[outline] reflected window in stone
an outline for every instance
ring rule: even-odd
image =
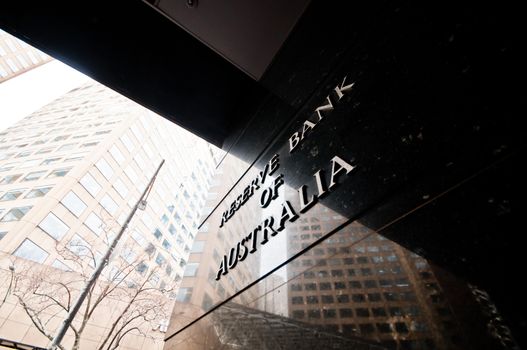
[[[379,293],[369,293],[368,295],[368,299],[370,302],[374,302],[381,301],[381,294]]]
[[[355,312],[358,317],[369,317],[370,315],[369,309],[365,308],[359,308],[355,309]]]
[[[349,295],[345,294],[341,294],[343,295],[338,295],[337,298],[338,303],[349,303],[350,300]]]
[[[359,327],[361,333],[364,334],[370,334],[374,332],[375,330],[373,325],[371,324],[360,324]]]
[[[312,318],[319,319],[321,317],[320,310],[316,309],[314,310],[308,310],[308,318]]]
[[[318,297],[316,296],[307,296],[306,299],[307,303],[310,304],[314,304],[318,303]]]
[[[323,312],[324,318],[336,318],[336,310],[334,309],[323,309]]]
[[[391,333],[391,328],[389,323],[377,323],[376,326],[379,332],[382,333]]]
[[[322,295],[321,298],[322,303],[325,304],[334,303],[334,299],[332,295]]]

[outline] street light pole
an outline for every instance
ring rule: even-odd
[[[84,301],[90,290],[108,263],[111,256],[115,248],[128,226],[135,213],[140,207],[144,208],[148,195],[161,168],[165,161],[166,160],[162,160],[143,193],[126,219],[119,232],[110,245],[101,259],[91,277],[86,283],[74,305],[70,310],[67,317],[63,322],[53,341],[48,350],[57,350],[66,332]]]

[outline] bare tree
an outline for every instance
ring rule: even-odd
[[[71,350],[80,350],[82,335],[97,310],[108,308],[113,316],[98,347],[99,350],[108,350],[117,349],[127,335],[134,333],[149,337],[148,332],[155,328],[164,320],[168,319],[172,302],[169,297],[174,285],[157,288],[157,270],[161,268],[154,263],[155,268],[147,269],[148,253],[136,254],[130,247],[124,246],[120,248],[121,256],[114,256],[111,263],[106,267],[101,278],[94,284],[76,317],[69,327],[75,339]],[[53,339],[53,326],[68,313],[80,290],[90,276],[92,271],[99,262],[98,255],[89,243],[78,236],[63,246],[57,245],[56,249],[61,261],[51,266],[34,265],[20,259],[15,262],[15,267],[11,272],[12,286],[9,291],[14,295],[37,330],[49,339]],[[61,349],[66,350],[62,344]]]

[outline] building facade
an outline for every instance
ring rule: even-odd
[[[1,83],[52,60],[52,58],[37,49],[1,30],[0,31],[0,83]]]
[[[109,243],[117,233],[136,204],[162,159],[166,160],[149,194],[146,207],[137,211],[102,277],[109,283],[119,284],[128,283],[131,290],[146,281],[149,289],[166,291],[167,306],[174,299],[193,244],[201,211],[204,206],[215,168],[216,150],[200,139],[97,83],[90,83],[71,91],[1,133],[0,179],[0,245],[4,278],[8,281],[10,267],[24,275],[30,274],[18,266],[30,261],[39,266],[52,266],[57,272],[66,271],[87,274],[102,256]],[[29,319],[20,309],[20,301],[13,297],[2,306],[0,337],[28,344],[44,346],[49,340],[34,330]],[[159,348],[167,321],[157,320],[158,324],[144,336],[134,331],[121,343],[122,348],[139,349]],[[102,338],[104,325],[111,325],[111,317],[103,321],[90,319],[90,324],[99,326],[81,339],[84,348],[95,348]],[[147,340],[153,334],[156,341]]]

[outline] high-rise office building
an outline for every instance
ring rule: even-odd
[[[41,266],[55,267],[57,271],[76,271],[77,267],[61,253],[61,249],[80,257],[89,250],[98,261],[108,244],[125,222],[162,160],[166,160],[150,192],[145,209],[136,212],[107,269],[115,274],[124,263],[135,263],[132,273],[138,276],[148,276],[148,284],[152,289],[169,290],[174,298],[193,244],[200,214],[204,206],[215,168],[216,149],[200,139],[127,99],[97,83],[89,83],[70,92],[27,117],[0,134],[0,237],[1,269],[6,282],[10,267],[16,268],[25,261],[34,262],[37,269]],[[41,346],[45,346],[48,339],[36,331],[16,300],[3,282],[2,292],[8,296],[7,302],[0,306],[0,338]],[[161,348],[164,323],[146,336],[132,330],[129,342],[124,339],[119,348],[128,349]],[[93,330],[81,338],[87,348],[100,343],[101,335]],[[89,321],[100,326],[110,322],[111,316]],[[148,340],[152,335],[158,340],[154,342]]]
[[[378,341],[389,348],[450,349],[460,348],[461,339],[447,301],[427,261],[358,223],[354,223],[336,233],[321,244],[288,265],[289,283],[289,306],[292,318],[313,324],[321,325],[331,331]],[[339,219],[340,215],[326,208],[315,208],[309,216],[300,219],[288,229],[292,231],[287,244],[299,246],[313,238],[320,238],[325,225]]]
[[[52,58],[32,47],[23,41],[16,38],[5,32],[0,29],[0,83],[10,79],[38,66],[39,66],[52,60]]]

